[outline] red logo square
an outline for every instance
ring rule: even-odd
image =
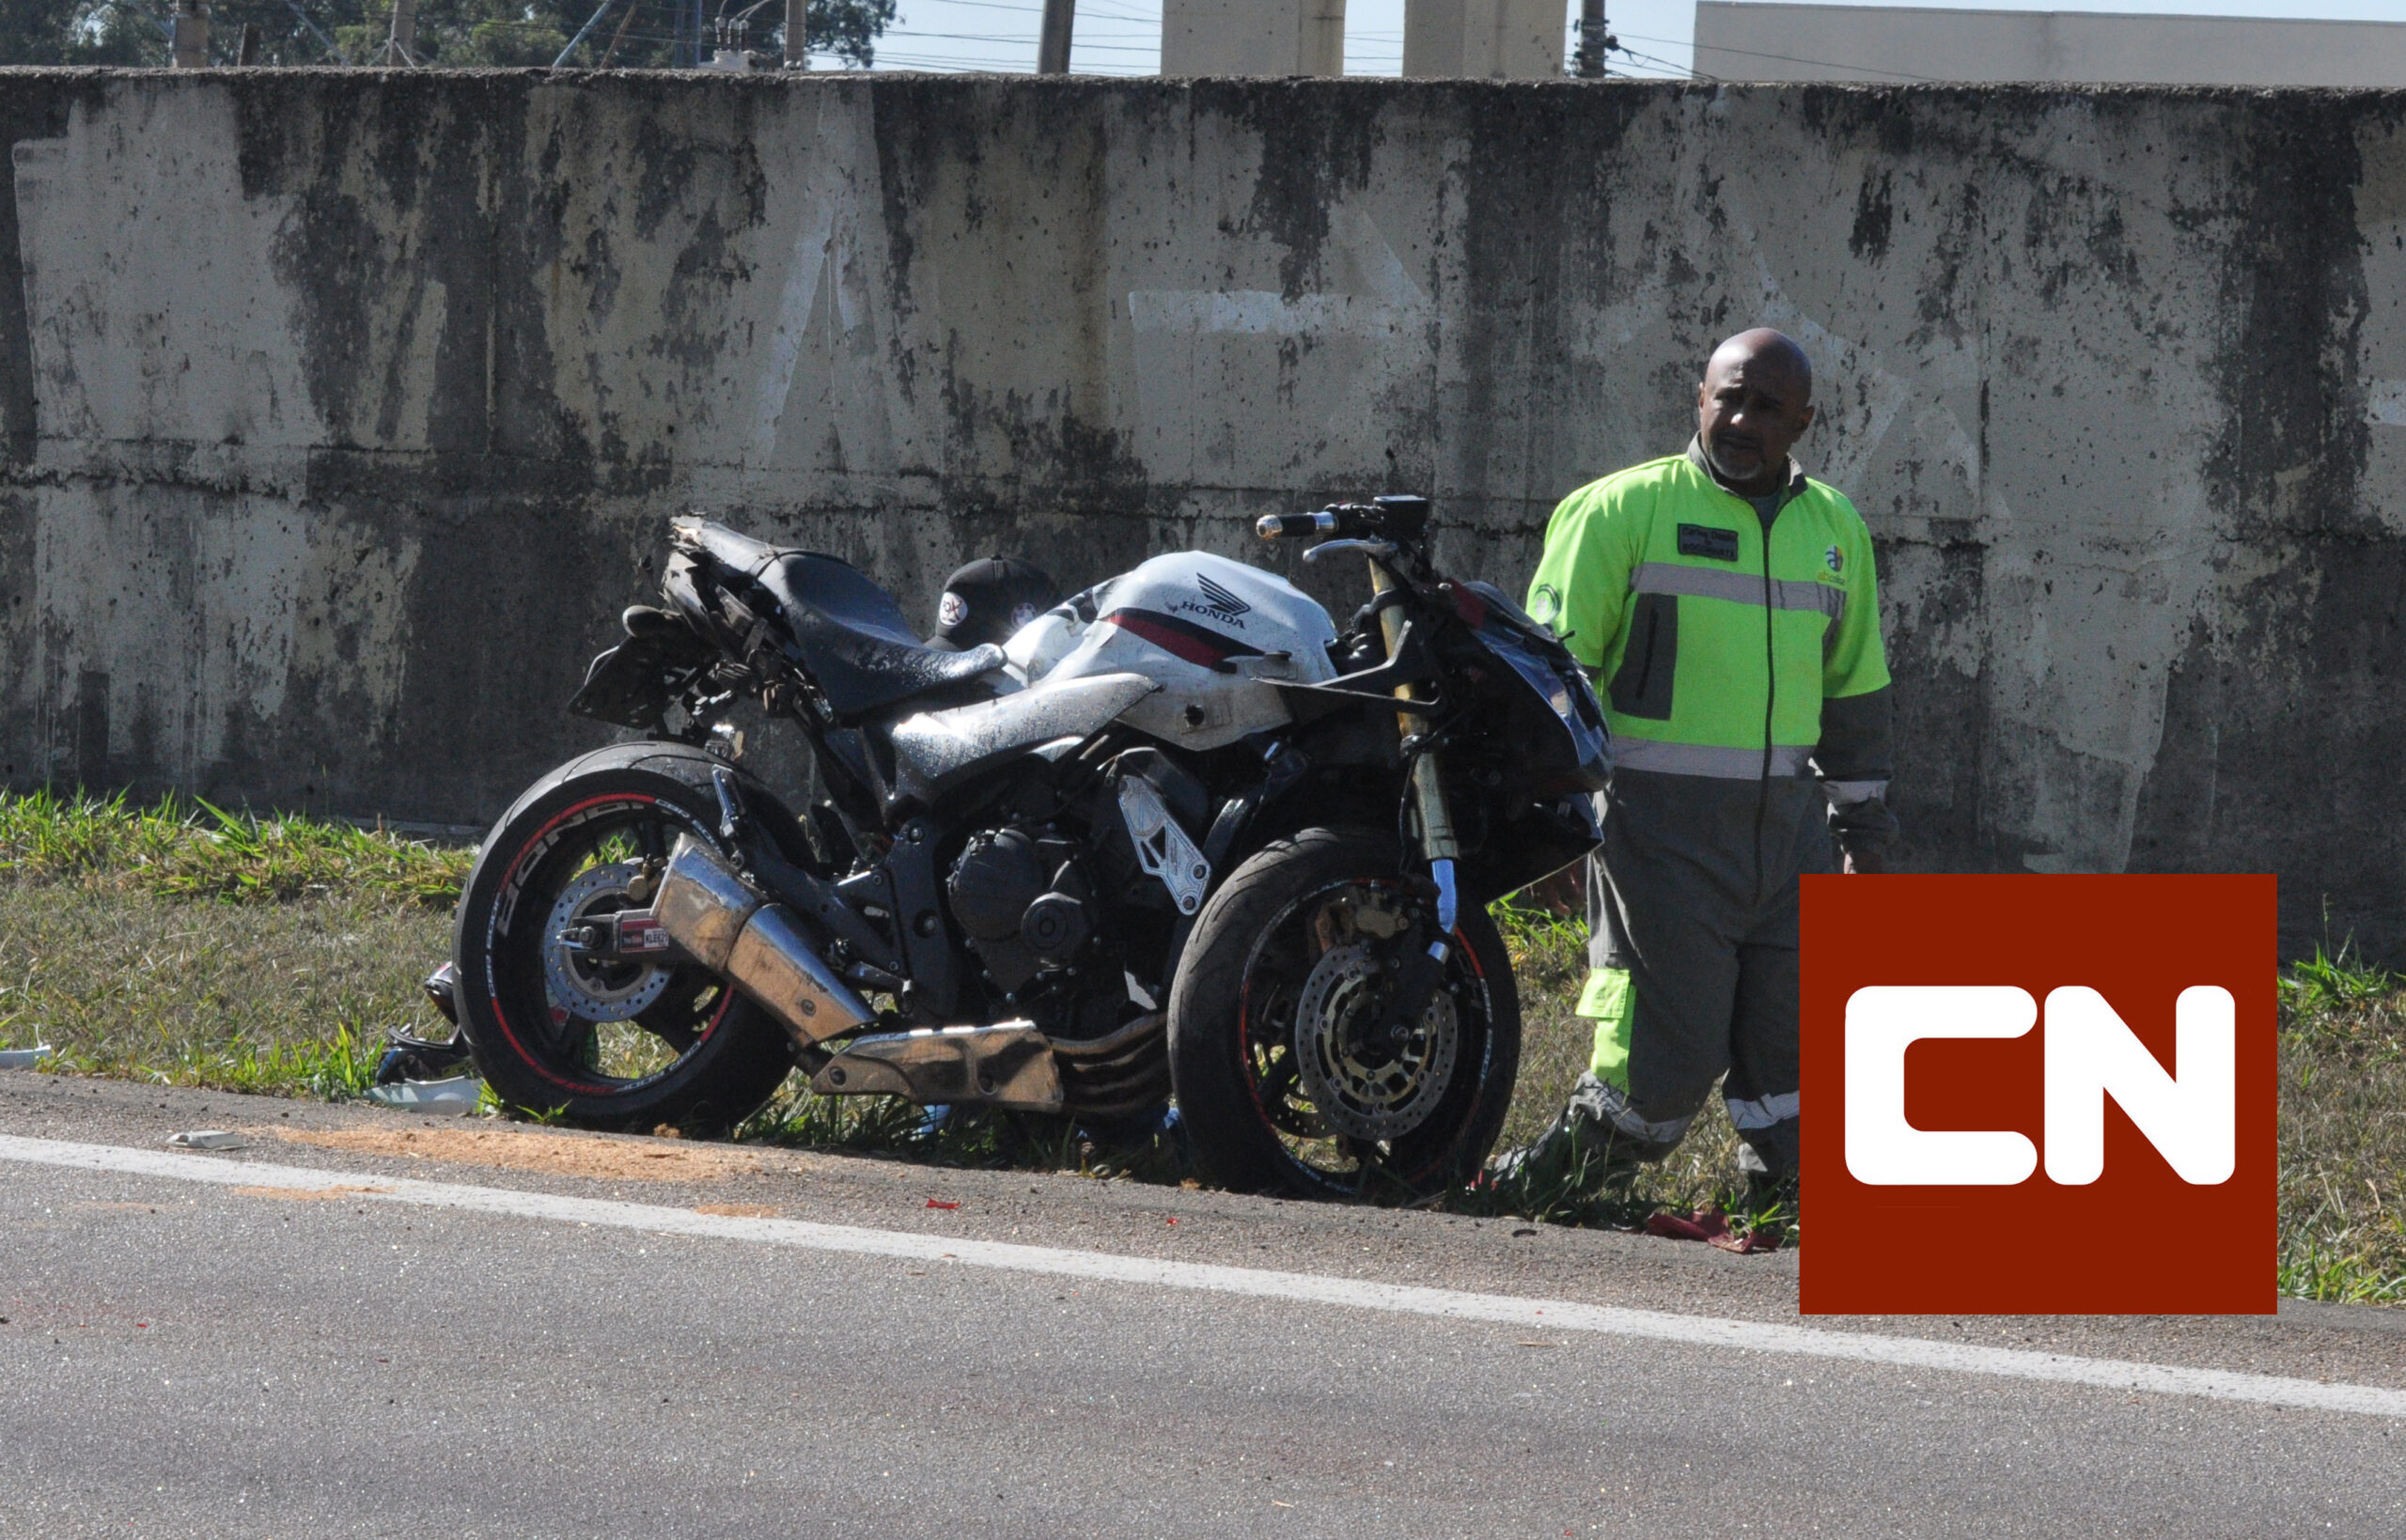
[[[1804,1184],[1812,1200],[1800,1283],[1805,1314],[2272,1313],[2276,1305],[2276,883],[2272,876],[1806,876],[1802,893],[1802,1083],[1813,1114],[1804,1125]]]

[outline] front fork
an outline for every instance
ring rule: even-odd
[[[1459,847],[1442,780],[1437,754],[1433,748],[1425,748],[1411,759],[1411,788],[1422,848],[1437,889],[1438,937],[1428,949],[1431,960],[1444,962],[1457,924],[1459,904],[1456,867]],[[1396,656],[1403,627],[1398,605],[1384,605],[1378,612],[1387,656]],[[1430,726],[1426,717],[1407,709],[1397,714],[1400,731],[1407,741],[1426,733]],[[1394,576],[1375,559],[1369,563],[1373,592],[1383,596],[1398,586]],[[1416,686],[1402,685],[1393,692],[1398,699],[1408,703],[1418,699]]]

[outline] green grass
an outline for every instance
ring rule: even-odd
[[[2323,1300],[2406,1305],[2406,977],[2367,963],[2345,948],[2292,966],[2281,980],[2280,1191],[2280,1287],[2285,1294]]]
[[[349,895],[448,911],[474,857],[471,850],[405,839],[376,830],[288,815],[266,817],[222,812],[205,801],[172,797],[145,807],[125,801],[61,798],[46,791],[20,796],[0,794],[0,879],[17,886],[87,879],[119,890],[169,898],[211,898],[244,902],[286,902],[340,889]]]
[[[387,1029],[401,1024],[439,1037],[445,1030],[417,985],[449,953],[449,911],[474,852],[302,817],[253,818],[179,800],[146,805],[0,794],[0,1048],[53,1043],[55,1070],[288,1096],[345,1098],[365,1091]],[[2302,1298],[2406,1306],[2406,979],[2342,950],[2289,967],[2281,976],[2280,1288]],[[1159,1141],[1120,1148],[1085,1141],[1062,1119],[978,1112],[924,1131],[919,1109],[886,1098],[819,1098],[795,1079],[738,1133],[744,1140],[890,1155],[962,1166],[1077,1170],[1169,1182],[1184,1176],[1175,1149]],[[1503,1138],[1508,1145],[1534,1138],[1555,1115],[1589,1056],[1590,1028],[1570,1011],[1585,972],[1584,926],[1508,907],[1497,912],[1522,987],[1524,1039],[1522,1073]],[[1540,1217],[1567,1222],[1633,1223],[1658,1206],[1681,1211],[1737,1197],[1736,1139],[1715,1101],[1674,1158],[1609,1204],[1569,1191],[1535,1194]],[[1471,1191],[1447,1200],[1457,1210],[1496,1211],[1492,1197]]]

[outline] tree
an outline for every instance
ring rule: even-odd
[[[165,26],[174,0],[0,0],[0,64],[165,66],[169,61]],[[415,20],[417,63],[433,67],[549,66],[590,16],[597,0],[419,0]],[[392,0],[212,0],[211,53],[213,63],[233,64],[243,23],[260,26],[263,64],[381,64],[391,26]],[[702,0],[698,29],[694,0],[617,0],[570,63],[625,68],[673,68],[708,58],[712,22],[740,13],[748,0]],[[811,45],[862,68],[873,63],[875,42],[896,16],[896,0],[808,0]],[[782,8],[756,34],[751,46],[767,49],[782,46]]]
[[[896,16],[896,0],[810,0],[808,11],[809,41],[814,48],[835,53],[852,65],[865,68],[874,62],[874,43]]]

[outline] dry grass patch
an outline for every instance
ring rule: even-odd
[[[0,1048],[52,1043],[59,1069],[213,1089],[336,1097],[360,1095],[368,1085],[385,1032],[398,1024],[445,1036],[448,1031],[417,985],[449,952],[448,920],[431,910],[347,889],[280,903],[236,904],[166,897],[89,875],[60,880],[0,879]]]
[[[807,1168],[793,1157],[771,1157],[757,1149],[737,1145],[642,1141],[598,1135],[571,1135],[504,1127],[430,1127],[311,1129],[278,1126],[248,1131],[291,1143],[367,1155],[522,1171],[605,1181],[693,1182],[770,1171],[795,1172]]]

